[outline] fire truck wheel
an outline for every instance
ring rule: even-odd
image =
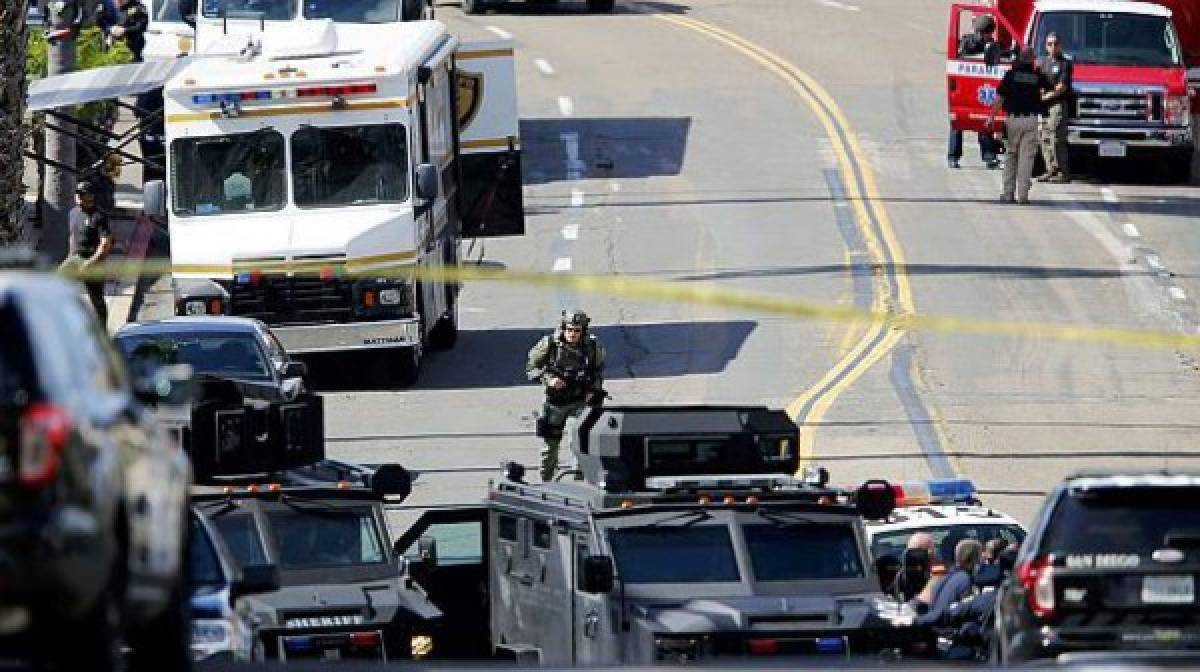
[[[587,0],[588,11],[595,13],[606,12],[612,12],[615,6],[615,0]]]
[[[1181,184],[1190,184],[1192,179],[1192,156],[1189,154],[1173,157],[1167,164],[1168,177],[1171,182]]]

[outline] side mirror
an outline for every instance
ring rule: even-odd
[[[430,570],[437,566],[438,561],[437,544],[435,537],[422,536],[418,540],[418,561],[426,570]]]
[[[231,593],[233,598],[251,594],[274,592],[280,589],[280,575],[278,566],[271,564],[264,564],[260,565],[252,565],[242,568],[241,578],[234,581],[231,586]]]
[[[613,590],[615,578],[615,573],[612,559],[608,556],[597,555],[586,557],[583,562],[580,584],[580,590],[585,593],[592,594],[607,594]]]
[[[879,520],[886,519],[895,508],[896,504],[896,496],[890,484],[886,480],[875,479],[866,481],[856,492],[855,497],[856,510],[867,520]]]
[[[161,180],[152,180],[147,182],[143,186],[143,212],[150,217],[166,218],[166,192],[165,183]]]
[[[180,0],[178,8],[183,22],[194,30],[196,29],[197,0]]]
[[[439,191],[439,176],[437,168],[433,164],[423,163],[416,166],[416,196],[425,201],[431,201],[437,198]]]
[[[288,360],[284,366],[282,373],[283,377],[288,378],[305,378],[308,374],[307,366],[304,362],[296,360]]]

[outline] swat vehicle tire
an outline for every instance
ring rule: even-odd
[[[390,367],[391,380],[394,385],[401,387],[412,387],[418,382],[421,363],[421,351],[419,347],[412,346],[401,349],[391,362]]]
[[[463,12],[470,15],[480,14],[484,8],[484,0],[462,0],[461,5]]]
[[[428,5],[426,0],[403,0],[401,5],[402,21],[415,21],[427,18],[426,13]]]
[[[587,0],[587,5],[588,11],[593,13],[612,12],[615,6],[615,0]]]
[[[445,314],[439,318],[429,336],[429,343],[431,348],[439,350],[448,350],[453,348],[457,342],[458,332],[458,313],[457,302],[451,289],[447,287],[448,308]]]
[[[161,613],[149,622],[129,633],[128,640],[132,650],[129,659],[129,671],[134,672],[153,672],[159,670],[187,670],[190,664],[190,603],[182,574],[172,589],[169,601]]]

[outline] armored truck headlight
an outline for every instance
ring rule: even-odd
[[[403,292],[400,288],[388,288],[379,291],[379,303],[382,305],[398,305],[402,303],[404,299]]]
[[[191,650],[193,660],[200,661],[225,652],[231,652],[233,648],[234,631],[228,619],[202,619],[198,618],[192,620],[191,631]]]

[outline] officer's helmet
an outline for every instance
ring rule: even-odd
[[[88,180],[81,180],[76,184],[75,193],[78,194],[96,194],[96,187]]]
[[[591,319],[584,311],[577,309],[563,310],[561,325],[564,327],[571,325],[580,327],[582,331],[586,332]]]

